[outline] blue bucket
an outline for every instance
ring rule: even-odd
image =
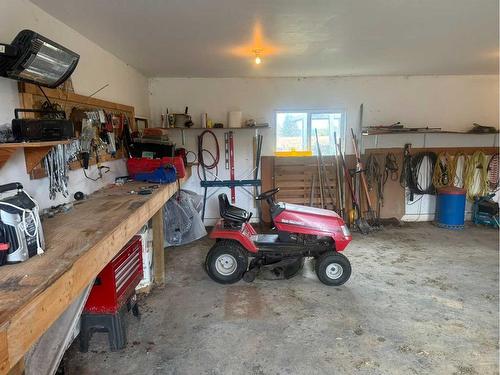
[[[464,228],[465,207],[466,199],[466,193],[465,189],[453,187],[446,187],[438,190],[436,209],[436,224],[440,227],[455,230],[463,230]]]

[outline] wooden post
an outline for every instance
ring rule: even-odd
[[[17,363],[16,365],[9,370],[8,375],[23,375],[25,372],[25,366],[24,357],[22,357]]]
[[[155,284],[160,285],[165,284],[165,264],[164,243],[163,220],[163,207],[156,212],[152,218],[153,240],[153,254],[154,276],[154,280]]]

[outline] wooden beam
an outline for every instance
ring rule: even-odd
[[[60,100],[64,102],[77,103],[81,105],[85,105],[88,107],[94,107],[117,111],[130,112],[134,112],[134,107],[132,106],[116,103],[104,100],[77,94],[58,89],[53,89],[45,88],[43,89],[48,98],[51,99]],[[33,98],[28,96],[28,95],[44,96],[39,87],[33,84],[20,82],[18,86],[19,92],[26,95],[21,97],[24,108],[32,108],[34,104]]]

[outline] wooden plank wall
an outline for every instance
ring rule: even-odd
[[[312,205],[315,207],[321,207],[318,172],[318,161],[316,157],[295,157],[279,158],[271,156],[262,156],[262,191],[266,191],[279,186],[280,192],[276,195],[277,200],[285,201],[291,203],[310,206],[312,181],[314,177],[314,187],[312,197]],[[332,209],[337,208],[337,184],[335,162],[334,158],[330,156],[322,158],[326,169],[326,176],[325,181],[329,181],[328,182],[332,196],[331,198],[325,183],[323,194],[324,198],[325,208]],[[263,202],[263,218],[265,222],[270,222],[269,210],[267,204]]]
[[[131,131],[136,130],[135,117],[135,110],[133,106],[116,103],[64,91],[61,89],[55,89],[43,88],[44,92],[53,104],[59,104],[65,111],[68,119],[70,117],[72,109],[76,107],[80,109],[89,111],[102,109],[110,113],[123,114],[129,119],[130,123]],[[26,109],[40,109],[42,104],[47,100],[38,86],[26,83],[19,82],[18,86],[21,108]],[[46,172],[43,166],[40,162],[37,166],[30,166],[30,179],[39,179],[47,176]],[[101,162],[111,161],[123,158],[123,154],[122,150],[118,150],[115,156],[112,156],[103,150],[101,150],[99,156]],[[78,160],[69,164],[71,170],[83,168]],[[91,155],[89,165],[96,165],[95,157]],[[33,114],[27,113],[25,117],[33,117]]]
[[[277,199],[291,203],[305,205],[310,205],[312,183],[314,178],[314,186],[312,192],[312,205],[316,207],[320,207],[321,203],[318,172],[318,161],[316,157],[301,157],[296,158],[277,158],[275,163],[274,172],[275,185],[281,189],[277,195]],[[323,190],[324,204],[325,208],[332,209],[337,206],[336,188],[336,169],[332,164],[332,157],[325,158],[323,160],[326,171],[325,182]],[[329,195],[327,185],[329,186],[332,196]]]

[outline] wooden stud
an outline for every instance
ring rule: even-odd
[[[165,282],[166,271],[165,270],[165,257],[164,242],[163,219],[163,209],[159,209],[154,215],[152,219],[153,241],[153,258],[154,276],[154,280],[155,284],[159,285],[163,285]]]

